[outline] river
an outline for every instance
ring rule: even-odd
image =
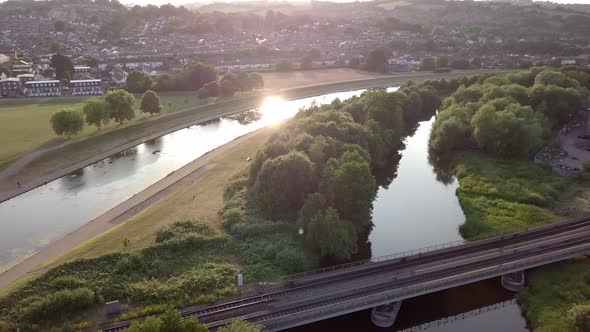
[[[0,265],[8,263],[40,249],[86,223],[198,157],[242,135],[292,117],[302,107],[307,107],[313,103],[322,104],[331,102],[335,98],[346,99],[365,91],[357,90],[289,101],[269,97],[259,109],[261,117],[256,121],[245,121],[232,118],[225,118],[175,132],[125,151],[0,204]],[[458,226],[465,221],[455,193],[458,183],[453,179],[444,183],[439,181],[428,160],[428,138],[434,118],[418,123],[416,130],[407,138],[399,160],[395,160],[390,171],[391,182],[380,187],[374,204],[372,229],[365,253],[366,257],[374,257],[459,240]],[[407,300],[403,304],[396,324],[389,330],[396,331],[513,299],[513,294],[502,289],[497,280],[493,279]],[[526,324],[516,303],[508,303],[495,310],[441,326],[428,328],[429,331],[526,331]],[[301,327],[293,331],[372,331],[383,330],[372,325],[369,310],[356,313]]]
[[[428,158],[428,142],[434,118],[420,122],[414,133],[404,141],[405,146],[400,153],[399,164],[392,165],[394,177],[390,184],[379,188],[377,197],[373,204],[373,228],[369,236],[370,257],[376,257],[409,250],[462,240],[457,228],[466,220],[455,193],[459,184],[455,178],[447,179],[444,183],[439,180]],[[423,324],[467,313],[469,317],[432,327],[423,327],[419,330],[437,332],[456,331],[472,331],[485,332],[508,331],[513,332],[528,331],[519,307],[513,300],[515,294],[502,288],[497,278],[476,283],[406,300],[403,304],[394,326],[390,328],[380,328],[373,325],[370,319],[370,309],[289,330],[293,332],[307,331],[395,331],[412,328]],[[484,307],[481,313],[472,312]],[[490,311],[490,306],[498,307]]]
[[[193,160],[214,149],[236,138],[266,126],[274,124],[291,117],[301,108],[310,106],[314,102],[318,104],[328,103],[337,98],[346,99],[365,91],[357,90],[287,101],[274,97],[268,97],[260,108],[261,118],[257,121],[245,122],[230,118],[225,118],[177,131],[127,150],[11,199],[0,204],[0,267],[21,258],[31,254],[95,218]]]

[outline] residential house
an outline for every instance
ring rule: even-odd
[[[0,80],[0,98],[12,97],[12,98],[16,97],[21,94],[21,83],[20,79],[16,78],[6,78]]]

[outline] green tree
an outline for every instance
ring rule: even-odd
[[[261,332],[262,328],[257,325],[255,325],[243,320],[239,320],[231,323],[222,327],[217,330],[219,332]]]
[[[365,64],[365,68],[367,71],[384,73],[389,71],[389,67],[386,50],[379,48],[373,50],[368,54],[367,59]]]
[[[130,240],[129,240],[126,236],[122,242],[122,246],[123,244],[124,251],[128,251],[128,250],[131,246],[132,244]]]
[[[331,256],[341,260],[347,259],[357,252],[357,237],[354,225],[349,221],[339,219],[338,211],[332,208],[328,208],[327,210],[318,212],[309,223],[307,228],[306,239],[313,248],[319,251],[322,257]]]
[[[278,71],[284,72],[293,70],[293,65],[290,61],[286,60],[282,60],[275,65],[275,70]]]
[[[142,112],[152,115],[162,112],[162,106],[160,103],[160,98],[153,90],[149,90],[144,93],[141,101],[140,108]]]
[[[301,59],[300,68],[300,69],[307,70],[308,70],[313,68],[313,60],[311,56],[310,55],[306,55]]]
[[[455,58],[457,59],[453,59],[450,64],[450,67],[454,69],[469,69],[471,68],[471,64],[469,61],[469,60],[462,58]]]
[[[250,73],[248,76],[249,83],[250,87],[250,89],[262,89],[264,86],[264,81],[262,75],[261,75],[258,73]]]
[[[153,89],[160,92],[165,91],[172,91],[176,89],[176,77],[170,74],[165,73],[157,77],[153,85]]]
[[[202,99],[208,98],[217,97],[221,94],[221,90],[218,82],[214,81],[206,84],[202,88],[198,90],[198,97]]]
[[[125,121],[132,120],[135,116],[135,108],[137,107],[137,103],[135,99],[131,94],[126,91],[121,89],[118,89],[113,91],[109,91],[104,98],[108,105],[110,109],[110,117],[120,124],[121,124]]]
[[[321,193],[316,192],[308,195],[305,200],[303,205],[298,214],[298,224],[305,229],[311,220],[320,212],[324,210],[328,207],[326,199]]]
[[[428,57],[430,58],[424,58],[421,63],[420,66],[420,70],[427,71],[431,71],[435,69],[436,69],[436,61],[434,58]]]
[[[267,159],[263,164],[257,176],[256,182],[254,186],[254,193],[257,204],[264,216],[274,220],[280,219],[287,220],[292,220],[303,204],[305,197],[312,191],[314,182],[314,175],[312,163],[307,156],[299,152],[292,152],[273,159]]]
[[[84,117],[81,112],[77,111],[66,110],[62,110],[53,114],[50,119],[51,124],[54,131],[57,135],[64,136],[68,139],[72,136],[82,131],[84,124]]]
[[[10,69],[9,69],[6,67],[2,65],[0,65],[0,74],[5,74],[8,78],[10,75]]]
[[[436,61],[436,67],[439,68],[448,68],[449,66],[449,58],[446,56],[439,56]]]
[[[362,230],[365,226],[369,225],[371,220],[372,203],[375,198],[377,189],[376,181],[371,172],[371,168],[367,160],[357,151],[343,153],[339,159],[330,159],[327,164],[322,175],[320,183],[320,191],[326,198],[329,205],[335,207],[338,211],[355,225],[358,231]]]
[[[196,62],[194,62],[181,69],[177,75],[177,79],[176,88],[182,90],[188,90],[197,91],[206,84],[213,81],[217,81],[217,75],[214,68],[211,66]]]
[[[59,53],[55,53],[51,58],[50,63],[50,67],[54,68],[56,79],[61,81],[65,79],[69,81],[73,78],[74,68],[72,61],[66,56]]]
[[[100,131],[103,125],[107,125],[110,121],[110,116],[107,103],[103,100],[99,99],[90,99],[84,103],[83,112],[85,116],[86,122],[89,125],[95,125]]]
[[[88,56],[84,56],[80,62],[81,64],[89,67],[96,68],[98,67],[98,59],[94,58],[96,57]]]
[[[542,139],[542,125],[535,115],[534,112],[530,106],[522,106],[518,104],[511,104],[500,110],[496,110],[492,104],[486,104],[477,111],[472,120],[474,137],[479,147],[485,150],[504,156],[510,157],[523,155],[538,147]]]
[[[152,81],[151,77],[142,71],[133,71],[126,77],[126,88],[129,92],[134,93],[143,93],[150,89],[152,85]]]
[[[233,96],[236,91],[236,87],[234,83],[230,80],[222,80],[219,87],[220,93],[221,95],[226,97]]]
[[[160,316],[160,319],[162,323],[160,330],[160,332],[174,332],[183,331],[183,320],[178,311],[173,308],[169,308],[165,313]]]

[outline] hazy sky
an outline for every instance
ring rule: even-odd
[[[203,2],[207,3],[214,2],[236,2],[249,1],[247,0],[118,0],[121,2],[127,4],[137,4],[141,5],[152,4],[160,5],[162,4],[171,3],[175,5],[186,4],[184,3]],[[590,0],[553,0],[549,2],[566,4],[569,3],[586,4],[590,4]],[[291,2],[308,1],[310,0],[269,0],[279,2],[286,1]],[[353,2],[358,0],[328,0],[326,1],[343,2]],[[547,1],[545,0],[533,0],[536,1]],[[4,0],[0,0],[1,3]],[[369,1],[365,0],[363,1]]]

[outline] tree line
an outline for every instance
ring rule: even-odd
[[[154,81],[149,75],[142,71],[132,71],[128,76],[126,80],[125,87],[129,92],[136,93],[143,93],[150,89],[160,92],[169,91],[198,91],[200,97],[232,96],[236,91],[247,91],[255,89],[260,89],[264,87],[264,82],[262,76],[257,73],[252,73],[240,72],[236,74],[231,72],[227,73],[218,79],[215,69],[211,66],[203,64],[199,62],[192,62],[176,72],[171,74],[167,73],[159,75]]]
[[[86,101],[81,112],[73,110],[62,110],[55,113],[51,116],[50,121],[52,128],[57,135],[62,136],[68,139],[82,131],[84,127],[84,123],[95,126],[100,130],[112,121],[114,121],[120,124],[135,118],[137,108],[145,113],[152,115],[160,113],[162,109],[159,96],[154,91],[150,90],[146,91],[142,97],[139,106],[135,97],[125,90],[119,89],[108,92],[103,98],[94,98]]]
[[[396,153],[403,139],[419,120],[432,116],[440,104],[439,91],[431,83],[416,85],[410,82],[395,92],[380,90],[369,91],[345,101],[336,100],[329,105],[313,106],[300,112],[256,154],[249,167],[247,185],[251,207],[239,213],[258,214],[267,219],[286,222],[296,225],[302,229],[307,247],[322,257],[340,260],[348,259],[358,251],[357,244],[371,224],[372,204],[377,192],[376,170],[386,167],[387,159]]]
[[[443,102],[443,107],[437,118],[432,130],[430,145],[433,151],[443,154],[456,150],[476,148],[503,157],[527,156],[536,151],[550,138],[553,132],[582,112],[588,104],[590,81],[590,70],[575,66],[570,66],[559,69],[541,67],[532,69],[526,72],[500,75],[483,75],[476,84],[461,87]]]

